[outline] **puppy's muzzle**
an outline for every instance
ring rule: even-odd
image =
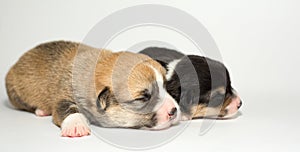
[[[176,118],[177,114],[177,108],[175,107],[173,108],[172,108],[170,112],[168,114],[170,118],[170,120],[171,120],[175,118]]]
[[[239,96],[234,97],[236,98],[231,99],[231,101],[229,105],[225,108],[226,114],[221,117],[224,118],[230,118],[234,116],[235,116],[238,111],[238,109],[240,109],[242,105],[242,102]]]
[[[156,113],[156,117],[157,123],[154,127],[150,128],[154,130],[159,130],[167,128],[174,124],[176,124],[180,121],[179,120],[181,114],[179,106],[175,100],[168,94],[164,99],[163,102],[158,109]]]

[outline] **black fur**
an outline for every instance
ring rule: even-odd
[[[185,55],[177,51],[165,48],[151,47],[143,50],[139,53],[145,54],[158,61],[168,70],[168,64],[173,61],[178,59],[180,60],[176,66],[173,74],[170,79],[167,80],[167,90],[170,94],[179,104],[181,108],[182,112],[189,114],[190,112],[190,107],[194,105],[200,104],[204,105],[208,107],[215,107],[219,106],[223,104],[225,98],[233,96],[233,90],[231,86],[231,83],[228,70],[226,68],[223,64],[217,61],[205,57],[193,55]],[[222,88],[226,91],[217,91],[218,88]]]

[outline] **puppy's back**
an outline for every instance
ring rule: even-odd
[[[38,108],[51,113],[52,105],[51,101],[55,101],[54,97],[55,98],[61,98],[61,96],[67,96],[66,99],[71,98],[71,85],[70,87],[71,68],[74,56],[76,55],[76,51],[79,45],[78,43],[60,41],[45,43],[38,46],[32,49],[23,55],[15,65],[11,68],[6,77],[6,84],[7,92],[11,102],[16,108],[33,112],[34,109]],[[57,90],[58,87],[61,90]]]
[[[153,59],[154,59],[160,63],[160,64],[166,68],[167,64],[173,61],[181,58],[185,56],[185,55],[175,50],[170,49],[166,48],[154,47],[148,47],[138,53],[141,53],[147,55]]]

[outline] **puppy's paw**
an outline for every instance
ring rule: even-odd
[[[49,116],[51,114],[47,112],[40,109],[36,109],[35,111],[35,115],[39,117]]]
[[[73,113],[75,114],[70,114],[70,115],[66,117],[62,123],[61,128],[61,136],[66,137],[80,137],[90,135],[90,130],[87,118],[82,114],[80,113]]]

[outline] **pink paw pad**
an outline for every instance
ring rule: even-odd
[[[35,111],[35,115],[40,117],[49,116],[50,114],[40,109],[36,109]]]
[[[90,131],[91,132],[86,118],[81,114],[79,113],[74,113],[76,114],[72,114],[65,118],[65,119],[62,124],[61,129],[61,136],[66,137],[80,137],[90,135]]]

